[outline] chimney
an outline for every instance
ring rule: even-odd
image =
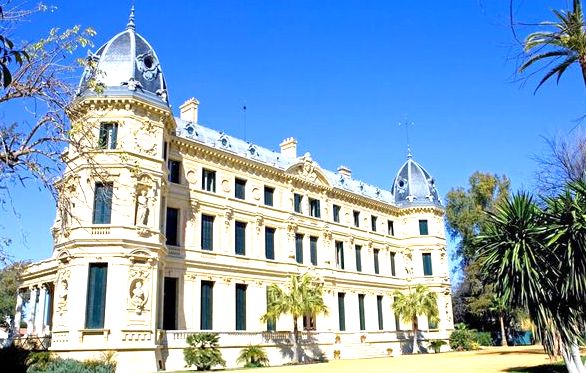
[[[192,97],[180,106],[180,119],[197,124],[198,118],[198,111],[199,101]]]
[[[284,157],[291,158],[297,158],[297,141],[292,137],[291,137],[284,140],[283,141],[280,145],[281,153]]]
[[[350,169],[346,166],[342,165],[340,166],[339,166],[337,170],[338,174],[344,177],[351,178],[351,169]]]

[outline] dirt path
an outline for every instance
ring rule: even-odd
[[[529,367],[543,364],[547,364],[551,362],[540,346],[524,346],[522,347],[495,347],[487,348],[481,351],[465,352],[455,352],[436,354],[408,355],[391,358],[384,358],[353,360],[340,360],[327,363],[301,366],[289,366],[269,368],[254,371],[261,373],[342,373],[402,372],[411,373],[440,373],[444,372],[457,373],[472,373],[506,372],[520,370],[524,367]],[[234,372],[251,372],[251,370],[235,370]]]

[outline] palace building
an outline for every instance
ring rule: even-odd
[[[335,171],[322,169],[309,153],[299,155],[295,138],[283,139],[277,152],[206,127],[198,122],[199,101],[190,98],[182,105],[176,118],[169,105],[163,69],[154,49],[136,30],[132,13],[126,29],[113,37],[91,56],[100,74],[85,73],[80,83],[73,128],[84,128],[85,153],[70,147],[63,156],[67,168],[57,185],[60,198],[53,234],[53,251],[50,258],[30,265],[23,274],[16,315],[16,326],[27,298],[27,334],[50,339],[50,350],[63,357],[84,359],[114,350],[120,372],[143,372],[184,368],[183,352],[188,334],[200,331],[219,332],[222,353],[229,367],[235,367],[240,349],[252,343],[265,347],[272,365],[290,363],[292,320],[288,314],[269,324],[259,321],[266,310],[268,285],[287,284],[291,275],[309,272],[323,283],[329,314],[303,318],[302,347],[307,358],[348,358],[395,355],[410,345],[411,325],[398,319],[391,309],[395,290],[406,291],[422,283],[438,294],[439,323],[429,323],[423,315],[418,321],[423,345],[429,339],[447,339],[453,327],[450,285],[442,207],[433,177],[409,155],[388,190],[354,179],[349,168],[342,166]],[[97,93],[87,87],[92,78],[104,87]]]

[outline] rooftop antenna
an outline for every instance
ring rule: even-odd
[[[128,23],[127,24],[127,29],[130,29],[135,30],[135,2],[136,1],[132,0]]]
[[[247,108],[246,101],[245,99],[242,107],[244,122],[244,139],[246,142],[246,136],[247,118]]]
[[[406,118],[403,122],[399,122],[398,126],[404,126],[405,128],[406,137],[407,151],[407,156],[408,158],[412,158],[411,148],[410,144],[409,131],[409,126],[413,126],[414,124],[414,122],[412,121],[408,121]]]

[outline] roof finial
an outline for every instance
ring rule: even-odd
[[[407,152],[407,158],[410,159],[412,158],[412,155],[409,136],[409,126],[415,125],[413,121],[408,121],[405,115],[405,119],[404,122],[401,123],[400,121],[399,126],[404,125],[405,127],[406,134]]]
[[[127,25],[127,29],[130,29],[135,30],[135,16],[134,12],[135,12],[134,2],[133,0],[130,12],[129,19]]]

